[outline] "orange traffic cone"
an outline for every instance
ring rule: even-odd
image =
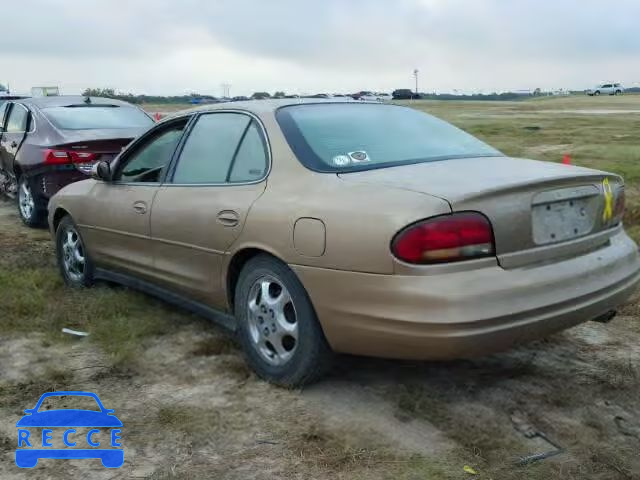
[[[568,154],[564,154],[562,159],[562,163],[566,165],[571,165],[571,156]]]

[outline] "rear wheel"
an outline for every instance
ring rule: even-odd
[[[301,386],[313,382],[322,376],[331,366],[332,354],[307,293],[295,274],[284,264],[276,259],[267,255],[259,255],[248,262],[241,271],[236,288],[235,301],[235,312],[238,323],[238,336],[248,363],[260,377],[275,384],[291,387]]]
[[[18,191],[16,196],[17,200],[19,215],[24,224],[30,227],[38,227],[44,225],[46,216],[46,207],[42,205],[42,201],[35,196],[31,181],[27,176],[22,176],[18,181]]]
[[[57,262],[61,273],[66,284],[72,287],[88,287],[92,285],[94,280],[93,271],[94,273],[93,265],[85,249],[84,243],[75,224],[70,216],[65,216],[60,222],[56,231],[56,250]]]
[[[599,96],[600,95],[600,91],[596,90],[594,93],[595,96]]]
[[[615,93],[616,97],[617,95],[621,95],[622,93],[622,91],[620,90],[616,90]]]

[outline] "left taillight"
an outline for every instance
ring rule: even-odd
[[[489,220],[482,214],[475,212],[462,212],[435,217],[418,222],[408,226],[396,234],[391,245],[391,250],[394,256],[402,261],[413,264],[432,264],[452,262],[481,258],[495,255],[495,245],[493,231]]]
[[[76,164],[88,163],[96,161],[99,155],[93,152],[58,149],[45,149],[43,152],[45,164],[53,165]]]

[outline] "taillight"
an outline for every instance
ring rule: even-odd
[[[495,246],[491,224],[485,216],[479,213],[471,212],[462,212],[431,218],[411,225],[400,231],[393,240],[391,246],[392,253],[399,259],[405,262],[415,264],[428,264],[452,262],[491,256],[495,255]]]
[[[98,154],[91,152],[56,149],[44,149],[44,163],[56,165],[82,163],[94,162],[98,158]]]

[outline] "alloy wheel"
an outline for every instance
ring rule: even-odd
[[[295,307],[291,296],[286,287],[277,279],[271,276],[262,276],[255,281],[249,291],[247,306],[247,314],[250,338],[252,344],[263,360],[272,365],[279,366],[288,362],[295,353],[298,343],[298,321]]]
[[[20,184],[19,193],[18,191],[19,199],[19,206],[20,212],[22,216],[25,220],[30,220],[34,212],[35,208],[35,203],[31,189],[27,181],[23,180]]]
[[[75,282],[82,282],[84,278],[86,261],[85,258],[83,245],[78,233],[73,227],[67,227],[63,235],[61,250],[64,269],[69,278]]]

